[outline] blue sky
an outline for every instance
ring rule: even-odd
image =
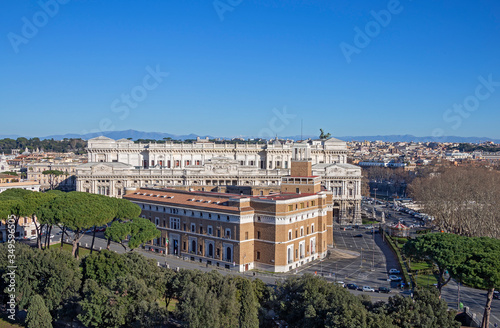
[[[479,136],[500,138],[500,2],[491,0],[397,1],[274,1],[228,0],[206,1],[133,1],[5,0],[0,13],[0,81],[0,111],[7,120],[1,124],[1,134],[16,134],[29,136],[129,129],[186,134],[191,133],[221,136],[238,136],[299,135],[302,120],[305,134],[315,135],[321,127],[335,136],[393,134]]]

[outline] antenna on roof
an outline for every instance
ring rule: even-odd
[[[303,139],[303,119],[301,119],[301,142]]]

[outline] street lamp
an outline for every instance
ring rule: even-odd
[[[362,268],[363,259],[363,255],[362,257],[363,253],[362,255],[363,248],[361,248],[361,259],[360,268]]]
[[[373,243],[372,260],[372,267],[371,271],[374,271],[374,261],[375,245],[375,239],[374,226],[372,226],[372,229]]]
[[[376,191],[379,189],[377,188],[373,188],[374,192],[374,196],[375,202],[377,200],[376,193]]]

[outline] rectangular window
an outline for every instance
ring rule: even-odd
[[[220,229],[218,229],[217,232],[217,237],[220,237]]]
[[[245,240],[248,240],[249,236],[249,234],[247,230],[245,233]]]
[[[304,203],[301,203],[300,206],[301,209],[304,209]]]
[[[195,224],[193,223],[191,223],[191,232],[195,232],[196,231],[195,226]]]
[[[199,234],[203,234],[203,228],[201,225],[199,228]]]
[[[261,237],[260,231],[257,231],[257,239],[260,239]]]
[[[256,259],[259,260],[260,260],[260,253],[258,250],[256,254]]]
[[[293,205],[288,205],[288,211],[293,211]]]
[[[212,235],[213,231],[212,233],[212,226],[208,226],[207,229],[207,233],[210,235]]]

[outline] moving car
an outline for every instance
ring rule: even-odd
[[[378,290],[379,293],[389,293],[392,291],[389,288],[385,287],[381,286],[383,287],[379,287]]]
[[[397,269],[393,269],[395,268],[389,270],[389,274],[393,275],[398,274],[400,274],[400,271]]]
[[[369,286],[363,286],[362,291],[365,292],[375,292],[375,290]]]
[[[353,290],[357,290],[358,288],[359,287],[355,284],[349,283],[351,284],[347,284],[346,287],[349,289]]]
[[[391,281],[401,281],[402,279],[401,277],[394,275],[390,275],[389,278]]]

